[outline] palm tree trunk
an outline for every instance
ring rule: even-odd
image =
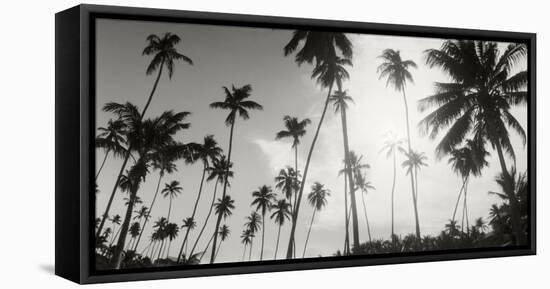
[[[351,170],[351,163],[349,157],[349,145],[347,127],[347,121],[346,110],[343,106],[341,109],[341,118],[342,123],[344,144],[345,156],[345,160],[347,168],[345,171],[347,175],[349,185],[350,193],[350,199],[352,215],[353,246],[358,248],[360,244],[359,237],[358,221],[357,212],[357,206],[355,192],[355,186],[353,180],[353,173]]]
[[[114,242],[115,239],[116,241],[117,235],[118,237],[122,228],[122,226],[120,226],[117,231],[115,235],[114,235],[110,244],[110,247]]]
[[[246,250],[247,248],[247,244],[245,242],[242,258],[243,263],[245,259]]]
[[[303,253],[302,258],[306,257],[305,256],[306,251],[309,238],[312,227],[312,226],[316,212],[317,211],[314,207],[314,209],[310,223],[310,224],[306,238]]]
[[[468,185],[466,184],[464,191],[464,209],[465,213],[466,227],[466,232],[469,237],[469,220],[468,215],[467,198],[467,189]]]
[[[206,253],[211,244],[214,237],[214,235],[212,235],[207,244],[206,247],[201,255],[200,260],[202,260],[202,259]],[[191,255],[187,258],[189,258],[193,255]]]
[[[195,243],[194,243],[190,252],[189,255],[192,255],[207,225],[212,212],[214,206],[215,200],[218,184],[218,180],[216,180],[215,183],[214,191],[210,207],[206,217],[203,225],[196,239]]]
[[[348,209],[348,182],[345,174],[344,176],[344,194],[345,206],[344,210],[345,224],[345,235],[344,250],[344,254],[348,254],[350,253],[349,242],[349,221],[348,214],[349,216]],[[344,170],[346,169],[345,167]]]
[[[249,251],[249,257],[248,261],[251,261],[251,258],[253,246],[253,239],[255,238],[251,238],[250,246]]]
[[[261,246],[260,261],[262,261],[263,257],[264,244],[265,230],[265,213],[263,213],[262,216],[262,239]]]
[[[393,178],[391,196],[391,223],[392,221],[391,228],[391,239],[393,240],[395,234],[394,227],[394,197],[396,181],[396,155],[395,150],[394,148],[393,155]]]
[[[370,226],[368,218],[366,206],[364,197],[364,193],[361,194],[363,207],[364,209],[364,213],[366,221],[368,235],[369,239],[369,243],[373,242],[372,241],[371,235]]]
[[[204,181],[207,168],[207,166],[206,162],[203,162],[203,170],[200,184],[198,193],[194,206],[191,217],[194,223],[194,218],[196,213],[197,207],[199,203],[201,196]],[[191,226],[186,227],[186,232],[181,246],[179,252],[177,260],[178,263],[179,261],[181,256],[184,248],[188,240],[189,233],[191,228]]]
[[[220,240],[220,242],[216,251],[215,257],[217,258],[217,256],[220,250],[221,246],[221,244],[224,242]]]
[[[235,122],[234,124],[234,120],[231,124],[230,133],[229,146],[227,160],[227,165],[226,172],[224,178],[224,187],[222,195],[222,200],[224,199],[226,195],[227,185],[227,181],[229,173],[229,169],[231,162],[232,144]],[[213,247],[211,255],[210,261],[211,265],[215,260],[215,252],[217,241],[217,235],[218,229],[220,225],[222,217],[222,214],[219,214],[217,219],[216,224],[213,240]]]
[[[507,191],[506,193],[509,198],[511,215],[512,228],[515,236],[517,245],[524,245],[526,242],[526,237],[522,230],[521,225],[519,207],[519,202],[514,191],[515,189],[513,184],[514,182],[506,166],[504,156],[500,142],[496,142],[496,146],[503,175],[505,180]]]
[[[454,221],[456,216],[457,209],[462,195],[462,193],[465,187],[466,182],[468,177],[463,177],[463,181],[462,186],[459,192],[459,194],[456,202],[451,221],[455,222]]]
[[[167,223],[169,223],[170,219],[171,212],[172,200],[172,195],[170,195],[169,200],[169,207],[167,217]]]
[[[164,244],[165,240],[163,239],[161,242],[160,248],[157,256],[157,261],[161,259],[160,258],[162,254],[164,248]]]
[[[108,216],[114,197],[122,175],[129,159],[132,151],[132,146],[130,145],[127,150],[123,163],[120,169],[117,177],[111,194],[100,224],[96,233],[95,239],[99,238],[104,225],[105,221]],[[162,73],[164,62],[161,62],[158,75],[155,81],[151,92],[149,96],[146,104],[140,116],[140,121],[142,120],[152,100],[152,98],[155,92]]]
[[[164,171],[162,170],[161,169],[159,176],[158,182],[157,184],[155,193],[152,201],[144,221],[141,231],[137,240],[134,246],[134,251],[137,250],[140,241],[151,213],[157,197],[160,187],[161,181],[164,175]]]
[[[134,205],[137,194],[137,187],[136,189],[130,193],[130,198],[125,216],[124,221],[121,228],[120,234],[115,250],[114,255],[110,263],[112,269],[119,269],[122,261],[122,255],[125,243],[126,237],[128,233]]]
[[[410,175],[411,185],[411,191],[413,199],[413,204],[415,219],[415,226],[417,240],[421,238],[419,220],[417,206],[415,189],[414,178],[412,170],[411,171]],[[405,91],[403,88],[402,92],[405,109],[406,121],[407,134],[408,142],[408,152],[410,156],[412,149],[410,133],[409,119],[408,106]]]
[[[105,152],[105,156],[99,169],[97,173],[96,174],[95,179],[96,181],[102,169],[103,168],[107,158],[110,152],[110,150],[108,150]]]
[[[307,179],[307,175],[313,151],[324,119],[329,102],[333,84],[332,82],[329,87],[328,93],[325,102],[322,114],[313,139],[308,154],[300,188],[297,198],[295,201],[295,210],[292,216],[292,221],[289,241],[286,258],[291,259],[293,255],[294,244],[295,234],[297,219],[299,212],[300,204],[302,197],[305,185]]]
[[[279,243],[281,230],[282,225],[279,225],[277,237],[276,246],[274,257],[274,261],[275,260],[277,259],[277,255]]]

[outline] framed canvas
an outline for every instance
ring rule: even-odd
[[[56,274],[79,283],[91,283],[448,260],[535,254],[536,240],[535,34],[525,33],[428,27],[88,5],[82,5],[56,13]]]

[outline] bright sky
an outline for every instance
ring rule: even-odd
[[[193,66],[177,62],[172,80],[163,75],[146,117],[155,116],[166,110],[190,111],[191,128],[178,135],[177,139],[184,142],[202,142],[204,135],[213,134],[221,147],[227,151],[229,129],[223,124],[227,112],[209,109],[209,103],[224,100],[222,86],[252,84],[252,99],[265,106],[263,111],[252,111],[250,121],[237,120],[232,157],[235,175],[228,193],[235,199],[236,208],[227,223],[231,231],[229,239],[223,243],[217,262],[241,261],[243,247],[240,238],[246,216],[253,210],[251,192],[265,184],[274,187],[273,179],[280,169],[293,164],[293,154],[290,141],[275,141],[275,134],[283,128],[282,116],[288,115],[312,119],[311,123],[299,149],[299,166],[303,169],[307,152],[320,116],[326,92],[310,79],[311,65],[296,66],[292,57],[283,57],[283,47],[291,37],[291,30],[280,30],[101,19],[97,24],[97,126],[104,126],[112,115],[101,112],[101,106],[108,101],[123,102],[129,101],[142,108],[151,89],[155,77],[144,75],[151,58],[141,54],[149,34],[175,33],[184,40],[176,48],[195,62]],[[416,125],[423,116],[416,108],[416,101],[433,93],[433,82],[448,80],[438,69],[429,69],[424,63],[423,50],[430,48],[439,48],[443,39],[397,37],[350,34],[354,47],[354,66],[348,69],[351,79],[343,84],[355,101],[348,110],[348,131],[351,149],[363,156],[363,160],[371,166],[366,177],[377,189],[364,196],[373,238],[388,238],[391,230],[390,196],[392,181],[392,164],[381,151],[387,132],[393,132],[405,138],[404,108],[401,96],[379,79],[376,70],[381,60],[377,58],[385,48],[400,50],[403,58],[415,61],[419,68],[411,71],[416,82],[407,87],[413,147],[428,155],[428,164],[419,175],[419,215],[422,234],[438,234],[451,216],[460,186],[459,178],[451,171],[446,159],[437,160],[433,152],[438,142],[419,135]],[[313,156],[306,189],[317,180],[332,191],[326,208],[316,215],[306,256],[330,256],[344,245],[344,180],[336,174],[342,167],[343,147],[340,117],[329,107]],[[493,179],[500,171],[495,152],[490,150],[489,165],[480,177],[470,181],[467,207],[472,220],[478,217],[487,218],[490,205],[498,201],[487,191],[499,191]],[[171,221],[180,224],[183,218],[190,216],[200,181],[202,165],[185,166],[180,160],[177,173],[165,177],[163,183],[178,179],[184,189],[184,193],[173,202]],[[414,232],[414,219],[409,180],[404,170],[398,167],[395,201],[395,232],[402,236]],[[98,180],[97,215],[103,212],[122,161],[109,158]],[[297,251],[301,254],[313,208],[303,202],[296,232]],[[138,194],[149,207],[159,175],[156,171],[149,175]],[[214,185],[209,183],[204,188],[196,219],[200,227],[207,212]],[[273,258],[277,230],[276,225],[270,221],[266,223],[265,257]],[[520,172],[526,170],[527,158],[526,149],[514,134],[512,139]],[[368,239],[360,192],[357,193],[360,237],[363,242]],[[152,210],[153,221],[167,213],[168,200],[160,197]],[[110,214],[125,214],[124,194],[118,191]],[[290,225],[285,225],[281,234],[279,256],[284,258]],[[527,131],[527,109],[523,106],[512,111]],[[215,218],[212,218],[198,247],[203,248],[214,230]],[[176,256],[185,233],[181,233],[171,246],[170,256]],[[151,230],[150,221],[138,250],[147,245]],[[260,239],[255,238],[253,256],[259,257]],[[97,151],[98,166],[103,159],[104,151]],[[191,235],[192,242],[198,232],[197,228]],[[405,160],[400,156],[398,164]]]

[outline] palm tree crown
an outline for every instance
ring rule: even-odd
[[[174,60],[183,60],[192,66],[193,61],[188,57],[178,52],[175,47],[181,40],[181,39],[178,35],[167,32],[162,37],[152,34],[147,37],[148,44],[143,51],[143,55],[155,55],[147,68],[147,75],[152,74],[161,64],[166,66],[170,78],[172,77],[174,68]]]
[[[386,86],[392,85],[398,92],[404,90],[407,81],[413,82],[413,78],[410,72],[409,73],[409,68],[418,68],[415,62],[411,60],[401,60],[400,52],[392,49],[385,49],[379,58],[383,59],[383,63],[379,65],[378,70],[379,75],[380,73],[379,80],[387,76]]]
[[[320,210],[327,204],[327,197],[330,196],[330,190],[326,189],[323,184],[319,183],[320,182],[316,182],[312,185],[311,189],[311,193],[307,197],[309,202],[314,208],[314,209],[319,211]]]
[[[285,138],[292,138],[293,142],[292,147],[296,147],[300,142],[300,138],[306,134],[306,129],[305,129],[307,125],[311,124],[311,120],[307,118],[300,121],[297,117],[291,117],[287,115],[283,119],[286,130],[279,131],[276,135],[277,140]]]
[[[261,105],[253,101],[247,99],[251,96],[252,88],[250,85],[246,85],[237,89],[235,86],[231,86],[231,90],[224,86],[223,88],[225,93],[225,100],[222,102],[214,102],[210,104],[210,107],[216,109],[222,109],[230,111],[225,121],[225,125],[229,126],[234,123],[238,114],[241,118],[245,120],[249,119],[248,110],[252,109],[261,110],[264,108]]]

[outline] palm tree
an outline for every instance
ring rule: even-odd
[[[418,68],[415,62],[411,60],[403,60],[401,57],[400,52],[392,49],[387,49],[378,57],[384,60],[379,66],[377,70],[380,75],[380,79],[387,77],[386,86],[391,85],[397,92],[401,92],[402,94],[405,111],[405,116],[407,132],[407,139],[408,153],[412,154],[412,145],[410,132],[409,117],[408,105],[405,90],[407,81],[413,83],[413,78],[409,70],[411,68]],[[413,205],[415,217],[415,226],[417,239],[421,239],[420,227],[417,208],[415,186],[413,173],[410,177],[411,183],[411,193],[413,197]]]
[[[225,97],[224,101],[211,103],[210,107],[214,109],[219,109],[228,110],[229,113],[225,120],[225,124],[230,127],[229,147],[227,157],[227,164],[231,164],[231,159],[233,136],[234,129],[237,116],[239,116],[244,120],[249,119],[249,115],[248,110],[261,110],[263,109],[262,105],[247,99],[251,96],[252,88],[249,84],[239,88],[232,86],[231,90],[226,87],[223,87],[225,93]],[[221,215],[218,215],[214,235],[212,252],[211,254],[210,263],[213,263],[215,258],[215,252],[217,241],[217,229],[220,225],[221,219]],[[225,199],[227,188],[227,181],[224,181],[222,199]],[[228,171],[229,167],[225,169]]]
[[[396,182],[396,170],[397,164],[396,155],[397,151],[404,151],[402,146],[404,139],[399,138],[395,135],[390,134],[389,139],[384,142],[383,151],[386,151],[386,158],[392,158],[393,162],[393,177],[391,195],[391,218],[392,222],[391,229],[391,235],[392,241],[395,234],[394,227],[394,197]]]
[[[276,135],[276,139],[279,140],[285,138],[292,138],[292,148],[294,149],[295,157],[295,161],[294,172],[298,172],[298,146],[300,143],[300,138],[306,134],[306,129],[307,125],[311,124],[311,120],[307,118],[300,121],[297,117],[291,117],[287,115],[283,119],[286,130],[279,131]],[[298,176],[299,175],[295,174],[295,183],[298,183]],[[290,205],[292,206],[292,200],[293,199],[289,198]],[[296,193],[297,189],[293,192]]]
[[[368,217],[367,212],[365,200],[365,195],[367,195],[369,190],[374,190],[375,188],[370,181],[367,181],[365,176],[363,173],[359,172],[358,173],[355,177],[356,181],[356,185],[362,192],[361,196],[362,198],[362,202],[367,226],[367,230],[369,239],[369,243],[372,243],[372,240],[370,226]]]
[[[263,185],[257,191],[253,191],[252,196],[254,199],[250,206],[256,205],[256,211],[261,211],[262,221],[262,241],[261,246],[260,261],[263,260],[264,239],[265,237],[265,216],[267,211],[271,209],[272,204],[275,199],[275,195],[272,192],[271,187]]]
[[[203,165],[203,169],[198,193],[194,205],[192,213],[190,218],[194,219],[201,196],[206,173],[211,163],[218,159],[222,155],[222,150],[217,144],[215,140],[213,135],[208,135],[204,137],[203,144],[195,144],[193,150],[193,159],[197,159],[202,161]],[[192,229],[188,226],[178,255],[178,260],[182,256],[183,250],[187,243],[190,229]]]
[[[246,250],[248,245],[250,245],[253,238],[254,238],[254,235],[250,230],[246,229],[248,230],[244,230],[241,235],[241,241],[244,245],[243,255],[242,257],[242,261],[244,261]]]
[[[246,221],[245,225],[252,235],[256,235],[254,234],[259,231],[260,227],[260,222],[262,222],[262,218],[257,212],[253,211],[252,211],[250,215],[246,217]],[[251,260],[252,249],[253,247],[253,242],[254,236],[252,236],[250,242],[249,261]]]
[[[109,221],[111,221],[112,227],[111,232],[117,232],[111,237],[111,241],[110,243],[112,246],[112,244],[116,238],[116,237],[120,231],[116,230],[116,226],[121,224],[121,216],[117,214]]]
[[[183,190],[183,188],[181,187],[179,182],[174,180],[174,181],[165,184],[165,188],[160,192],[162,193],[164,198],[168,197],[169,199],[169,206],[168,210],[167,219],[169,222],[170,218],[172,202],[173,198],[177,197]]]
[[[330,97],[330,101],[334,104],[335,113],[340,113],[341,118],[343,135],[344,153],[344,159],[346,167],[351,168],[351,164],[350,155],[348,134],[347,127],[347,116],[346,112],[348,107],[348,103],[351,102],[353,103],[353,98],[347,94],[347,91],[342,91],[341,86],[341,81],[343,80],[338,79],[338,90]],[[355,188],[353,178],[353,172],[350,170],[345,170],[346,175],[348,184],[350,184],[350,197],[352,220],[352,227],[354,238],[360,239],[359,238],[358,220],[357,213],[357,208],[355,192]]]
[[[313,212],[310,224],[305,242],[303,254],[302,258],[304,258],[306,251],[308,242],[316,212],[322,210],[326,206],[327,202],[327,197],[330,196],[330,190],[326,189],[321,183],[315,182],[311,188],[311,192],[308,196],[308,200],[310,204],[313,208]]]
[[[120,268],[122,254],[134,207],[134,205],[141,182],[145,180],[151,160],[159,153],[168,153],[178,155],[183,155],[186,150],[187,146],[174,140],[174,135],[180,131],[189,128],[190,124],[184,122],[185,118],[191,113],[185,112],[175,113],[171,111],[166,111],[157,118],[134,122],[137,126],[131,128],[128,134],[129,147],[133,147],[138,156],[137,160],[130,171],[129,176],[133,183],[130,190],[130,199],[116,248],[114,256],[111,260],[111,266],[116,269]],[[128,104],[124,105],[113,103],[108,103],[109,111],[117,112],[124,116],[128,108]]]
[[[197,223],[196,222],[193,217],[188,217],[182,220],[183,224],[181,227],[182,229],[185,228],[186,228],[186,230],[190,232],[191,231],[196,228]],[[185,253],[182,253],[185,255],[187,255],[187,245],[189,244],[186,244],[185,249]],[[178,254],[181,256],[183,254]],[[179,256],[178,258],[180,258]]]
[[[287,200],[283,198],[283,199],[278,200],[271,208],[275,211],[271,214],[270,218],[275,220],[274,221],[278,226],[278,230],[274,259],[277,259],[277,255],[281,230],[281,228],[284,224],[286,220],[290,220],[291,213],[290,210],[291,205],[285,201]]]
[[[158,255],[156,259],[160,259],[161,254],[163,250],[164,245],[164,241],[166,237],[166,228],[168,224],[167,218],[161,217],[154,223],[153,228],[155,228],[156,229],[154,233],[154,239],[160,242]],[[154,251],[153,249],[153,255],[155,252]]]
[[[419,108],[421,112],[433,107],[437,108],[425,117],[419,124],[424,133],[428,134],[432,139],[438,136],[441,131],[446,131],[445,135],[441,140],[436,149],[440,156],[450,152],[455,145],[459,144],[468,136],[472,134],[483,143],[488,143],[497,151],[499,162],[507,184],[505,193],[509,195],[514,233],[518,244],[524,244],[526,239],[521,228],[521,224],[518,200],[513,193],[513,180],[506,165],[505,152],[515,161],[515,153],[510,141],[508,128],[516,132],[526,145],[526,134],[520,123],[510,112],[511,107],[527,103],[528,94],[527,88],[528,74],[526,70],[512,72],[516,64],[524,60],[527,55],[527,48],[525,44],[509,44],[505,50],[501,53],[496,42],[464,40],[450,40],[444,42],[440,49],[430,49],[425,52],[427,65],[441,67],[446,74],[453,80],[448,83],[435,83],[436,93],[419,101]]]
[[[156,187],[155,193],[149,207],[150,208],[144,221],[143,228],[145,228],[155,204],[160,188],[161,182],[166,173],[171,174],[178,170],[174,162],[178,155],[167,151],[163,151],[165,152],[160,152],[154,155],[152,162],[152,168],[159,171],[159,176]],[[144,230],[142,230],[134,246],[134,251],[136,251],[142,236]]]
[[[179,227],[177,224],[173,223],[168,223],[165,228],[166,236],[169,240],[168,246],[166,252],[166,258],[170,257],[169,256],[170,249],[172,240],[176,238],[179,232]]]
[[[423,152],[410,151],[410,153],[405,151],[406,160],[402,163],[402,167],[407,169],[406,171],[406,175],[414,175],[415,190],[415,194],[413,196],[413,200],[416,205],[418,202],[418,181],[417,177],[418,173],[422,166],[427,166],[426,162],[427,158]]]
[[[126,246],[131,247],[132,243],[132,242],[136,240],[136,239],[139,235],[141,231],[141,227],[139,222],[135,222],[130,226],[129,233],[131,237],[130,243]]]
[[[470,175],[477,176],[481,175],[482,168],[488,165],[488,163],[485,159],[489,154],[480,142],[475,140],[466,140],[464,147],[453,149],[450,153],[449,163],[454,171],[462,178],[462,186],[459,192],[453,213],[452,220],[454,221],[462,193],[464,192],[464,211],[467,211],[467,185]],[[468,217],[466,216],[467,227],[469,226]]]
[[[110,152],[114,152],[113,153],[115,157],[122,157],[126,150],[124,146],[126,145],[126,140],[124,135],[126,127],[123,121],[119,120],[113,121],[111,118],[108,122],[106,127],[99,127],[98,129],[99,133],[95,140],[96,147],[104,149],[105,154],[104,158],[95,176],[96,181],[107,159]]]
[[[295,209],[292,215],[292,223],[289,242],[287,252],[287,259],[293,258],[294,238],[301,200],[313,151],[325,116],[334,83],[337,78],[341,80],[345,79],[349,77],[348,72],[345,70],[344,65],[351,65],[351,59],[353,55],[352,46],[351,42],[344,33],[312,31],[297,30],[293,34],[292,39],[284,46],[284,54],[287,56],[296,51],[303,41],[303,46],[296,52],[295,61],[299,66],[305,62],[311,64],[316,63],[312,72],[312,78],[317,78],[317,82],[324,88],[328,88],[328,91],[323,110],[313,139],[308,154],[299,192],[296,201]],[[359,239],[354,237],[354,245],[359,245]]]
[[[230,233],[229,227],[228,226],[224,224],[219,229],[218,233],[220,237],[220,242],[216,251],[216,257],[220,250],[221,246],[222,243],[229,237]]]
[[[219,201],[214,205],[216,215],[219,217],[223,218],[224,220],[228,218],[228,217],[232,215],[232,211],[235,207],[234,204],[234,200],[228,195],[227,195],[217,200]],[[216,229],[214,233],[213,239],[216,240],[216,235],[217,237],[219,227],[216,227]],[[215,257],[216,251],[215,249],[217,248],[215,243],[213,244],[214,250],[214,259]],[[204,250],[206,251],[208,247],[209,246]]]
[[[192,247],[191,251],[190,256],[192,255],[207,225],[213,209],[215,205],[215,203],[217,192],[218,184],[222,184],[227,181],[227,186],[230,187],[230,183],[227,178],[233,178],[233,172],[231,169],[233,164],[228,164],[224,155],[223,155],[218,159],[213,161],[212,166],[208,168],[209,174],[207,181],[215,180],[214,189],[212,196],[212,200],[207,214],[201,229]],[[229,167],[229,170],[226,168]]]
[[[145,105],[143,109],[140,113],[136,106],[129,103],[126,104],[127,108],[123,109],[119,107],[114,107],[110,103],[106,104],[103,110],[107,112],[113,112],[119,115],[119,119],[124,122],[125,127],[133,128],[137,124],[142,121],[151,102],[159,82],[164,66],[168,69],[169,79],[172,77],[175,63],[174,60],[182,60],[192,65],[192,60],[186,56],[178,52],[175,47],[181,40],[179,36],[171,33],[165,33],[165,35],[161,38],[156,35],[152,34],[147,37],[148,44],[143,51],[143,55],[154,55],[152,60],[145,71],[148,76],[158,69],[158,74]],[[124,171],[133,149],[129,143],[125,156],[114,185],[100,224],[96,233],[96,238],[100,237],[105,220],[109,213],[118,185],[120,178]]]

